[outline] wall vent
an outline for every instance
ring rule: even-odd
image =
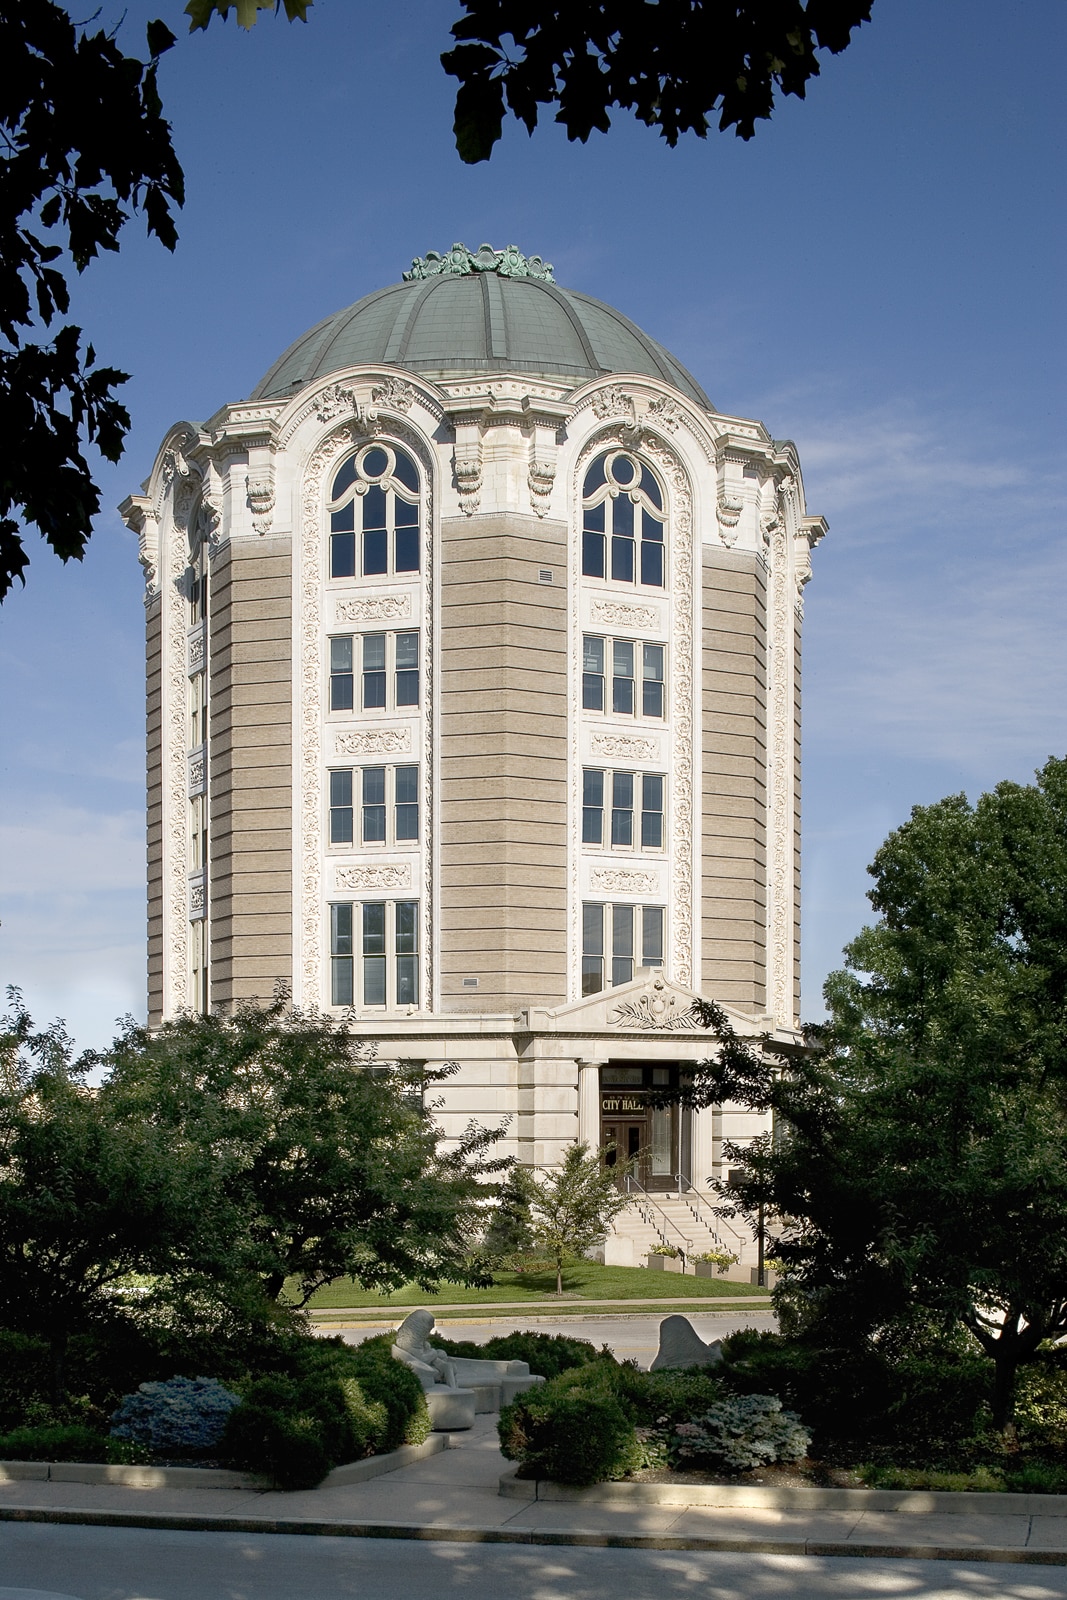
[[[538,581],[543,584],[551,584],[553,581],[553,571],[550,569],[539,569],[538,577]]]
[[[462,986],[466,989],[476,989],[479,984],[479,979],[476,977],[467,977],[462,980]]]

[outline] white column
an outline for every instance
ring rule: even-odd
[[[591,1152],[598,1151],[600,1142],[600,1061],[578,1059],[578,1141],[587,1145]]]
[[[691,1183],[705,1198],[709,1198],[707,1183],[713,1172],[713,1155],[714,1107],[692,1111],[691,1140]]]

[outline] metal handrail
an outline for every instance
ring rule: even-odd
[[[639,1212],[650,1209],[658,1213],[666,1227],[674,1231],[682,1242],[683,1248],[681,1252],[683,1262],[692,1255],[693,1243],[663,1209],[644,1186],[631,1174],[626,1174],[626,1191],[632,1194],[636,1189],[639,1197],[637,1201]],[[662,1243],[673,1248],[679,1248],[668,1237],[653,1215],[643,1214],[643,1218],[658,1234]]]
[[[689,1178],[675,1173],[674,1178],[678,1186],[678,1196],[688,1207],[697,1221],[707,1227],[718,1245],[725,1247],[726,1243],[719,1233],[719,1225],[724,1226],[732,1235],[734,1240],[742,1251],[746,1242],[745,1237],[725,1219],[720,1217],[715,1209]],[[706,1220],[701,1214],[701,1207],[706,1208],[712,1220]]]

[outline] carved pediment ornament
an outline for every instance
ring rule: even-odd
[[[685,1031],[702,1032],[703,1028],[695,1013],[692,1003],[667,990],[660,979],[651,992],[618,1004],[609,1015],[608,1021],[616,1026],[651,1031]]]
[[[410,867],[406,865],[394,865],[377,864],[340,868],[337,873],[337,889],[355,890],[385,890],[409,888],[411,883]]]
[[[601,421],[620,418],[631,428],[637,419],[634,398],[616,385],[594,393],[590,403],[595,416]]]
[[[384,755],[408,752],[411,747],[410,730],[406,729],[371,729],[339,734],[336,740],[337,755]]]
[[[390,375],[372,388],[372,399],[375,404],[385,406],[405,413],[409,411],[415,399],[415,391],[412,385],[397,377]]]

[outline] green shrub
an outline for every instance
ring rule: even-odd
[[[670,1370],[642,1375],[645,1380],[643,1386],[634,1388],[633,1399],[638,1425],[651,1426],[664,1419],[669,1423],[682,1422],[706,1412],[723,1398],[723,1384],[709,1372],[697,1370]]]
[[[37,1427],[19,1427],[0,1436],[0,1459],[11,1460],[78,1462],[107,1462],[109,1441],[105,1435],[93,1429],[77,1424]]]
[[[315,1340],[316,1344],[342,1351],[341,1360],[369,1399],[384,1406],[386,1414],[385,1428],[374,1446],[373,1453],[385,1453],[402,1445],[422,1443],[432,1430],[423,1388],[415,1372],[391,1355],[392,1335],[383,1335],[367,1340],[355,1347],[344,1345],[342,1341]]]
[[[608,1394],[547,1384],[521,1395],[501,1411],[498,1430],[504,1456],[519,1463],[525,1476],[547,1478],[564,1484],[587,1485],[621,1476],[639,1466],[642,1457],[632,1420],[623,1405]]]
[[[435,1333],[432,1342],[452,1356],[464,1359],[520,1360],[527,1363],[531,1372],[552,1380],[568,1369],[584,1366],[600,1359],[602,1355],[591,1342],[559,1334],[551,1335],[529,1330],[523,1332],[517,1331],[491,1338],[483,1346],[471,1341],[448,1340]]]
[[[50,1352],[45,1341],[8,1330],[0,1330],[0,1431],[16,1428],[26,1420],[26,1406],[34,1402],[45,1403],[50,1392],[51,1378]]]
[[[794,1413],[783,1410],[781,1402],[776,1396],[750,1394],[726,1398],[693,1420],[672,1424],[667,1433],[667,1451],[670,1464],[675,1467],[708,1467],[732,1472],[752,1469],[779,1462],[803,1460],[811,1443],[811,1436]]]
[[[111,1437],[139,1443],[158,1453],[206,1455],[216,1447],[222,1437],[228,1415],[240,1402],[238,1396],[213,1379],[175,1377],[163,1382],[143,1383],[136,1392],[126,1396],[111,1418]]]
[[[1067,1444],[1067,1372],[1056,1352],[1042,1351],[1036,1361],[1019,1369],[1016,1388],[1015,1421],[1021,1438],[1029,1445],[1062,1450]]]

